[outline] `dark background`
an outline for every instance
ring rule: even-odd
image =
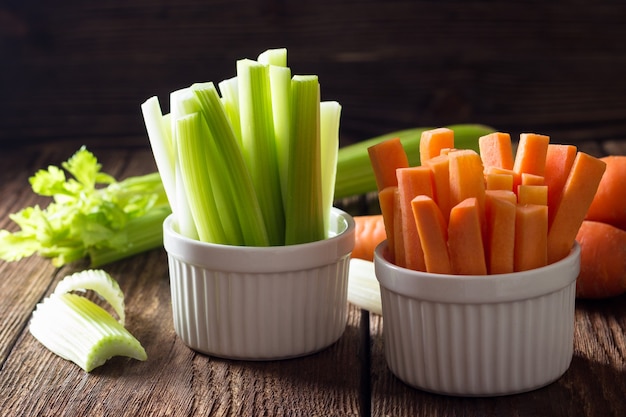
[[[0,7],[0,147],[51,141],[106,142],[112,145],[148,145],[140,109],[142,101],[157,94],[167,112],[168,92],[198,81],[220,81],[234,75],[236,59],[254,57],[267,48],[288,47],[288,63],[294,73],[314,73],[320,76],[322,99],[339,101],[342,105],[341,137],[344,144],[402,128],[460,123],[485,123],[517,136],[522,130],[548,134],[558,143],[625,138],[626,126],[626,1],[335,1],[151,0],[80,1],[76,0],[2,0]]]

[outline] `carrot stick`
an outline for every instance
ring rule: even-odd
[[[582,152],[578,152],[564,186],[561,197],[556,206],[553,220],[549,227],[548,236],[548,262],[553,263],[568,255],[574,243],[576,235],[592,202],[606,168],[606,163],[599,159]]]
[[[488,190],[503,190],[512,191],[513,183],[513,175],[511,174],[495,172],[488,172],[485,174],[486,188]]]
[[[518,190],[517,194],[518,198],[518,204],[524,205],[526,204],[530,204],[547,205],[548,201],[548,187],[544,185],[528,185],[522,184],[518,186]]]
[[[421,166],[403,168],[397,169],[398,189],[400,197],[400,210],[402,218],[402,227],[404,239],[405,267],[411,269],[424,271],[425,267],[423,250],[418,233],[413,214],[411,202],[416,196],[423,195],[433,198],[432,172],[429,167]]]
[[[542,176],[534,174],[528,173],[521,173],[521,184],[524,185],[544,185],[545,183],[545,178]]]
[[[396,137],[378,143],[368,148],[368,153],[376,181],[378,192],[389,186],[397,185],[397,180],[395,170],[399,168],[409,167],[408,158],[400,139]]]
[[[548,224],[548,207],[544,205],[516,205],[514,263],[514,271],[523,271],[538,268],[547,265],[548,261],[547,246]]]
[[[486,205],[485,212],[486,224],[485,257],[489,274],[494,274],[509,273],[514,271],[515,224],[516,212],[516,195],[511,191],[498,191],[486,191]]]
[[[513,170],[517,173],[526,173],[544,176],[547,150],[550,138],[548,136],[531,133],[521,133],[514,162]]]
[[[422,132],[420,140],[419,151],[420,149],[420,160],[422,165],[430,159],[440,155],[441,149],[454,148],[454,132],[448,128],[437,128]]]
[[[388,186],[379,192],[378,197],[384,224],[386,236],[387,236],[387,242],[389,261],[395,263],[395,235],[394,224],[395,202],[397,190],[397,186]]]
[[[477,198],[468,198],[451,209],[448,227],[448,249],[452,270],[454,274],[463,275],[483,275],[487,274],[487,269],[485,260],[480,215]]]
[[[517,187],[521,182],[522,173],[532,174],[544,176],[547,151],[550,139],[549,136],[541,135],[530,133],[525,133],[520,135],[520,139],[514,161],[513,171],[515,172],[513,190],[517,192]]]
[[[423,165],[428,167],[432,170],[434,190],[433,191],[434,197],[433,198],[441,210],[446,220],[447,221],[451,207],[450,202],[449,168],[449,160],[448,155],[443,154],[432,158],[424,162]]]
[[[447,242],[447,227],[443,216],[438,206],[431,197],[424,195],[418,195],[412,201],[412,208],[420,239],[424,254],[425,268],[426,272],[448,274],[452,273],[452,269],[448,253]]]
[[[479,152],[484,165],[507,169],[513,169],[514,160],[513,162],[512,142],[509,133],[497,132],[492,133],[479,138]]]
[[[378,245],[387,238],[385,228],[383,216],[379,215],[363,215],[359,216],[353,216],[355,223],[355,245],[351,255],[352,258],[356,258],[373,261],[374,251]]]
[[[393,253],[395,264],[402,267],[406,267],[406,260],[404,242],[403,220],[400,202],[400,193],[398,187],[395,187],[394,198],[393,233],[393,241],[394,253]]]
[[[450,196],[450,204],[452,207],[458,204],[467,198],[476,197],[481,213],[484,209],[485,189],[484,169],[481,158],[474,150],[458,150],[448,154],[449,160]]]
[[[553,208],[556,208],[569,173],[576,157],[577,149],[575,145],[549,144],[546,156],[546,165],[544,177],[545,183],[548,187],[549,224],[552,224],[555,212]]]

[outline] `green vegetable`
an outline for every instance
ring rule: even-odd
[[[143,361],[147,359],[147,355],[141,344],[124,326],[124,301],[123,294],[116,281],[105,272],[100,270],[87,270],[66,277],[60,282],[52,295],[39,303],[33,313],[29,330],[36,339],[55,354],[76,364],[88,373],[103,364],[110,358],[116,356],[125,356]],[[119,322],[103,308],[86,298],[71,292],[75,290],[89,290],[93,290],[110,302],[120,317]]]
[[[62,164],[62,169],[52,165],[46,170],[39,170],[30,180],[33,191],[42,196],[52,197],[53,201],[44,209],[38,206],[28,207],[9,216],[21,229],[15,232],[0,229],[0,258],[7,261],[15,261],[36,254],[50,258],[56,267],[90,256],[93,266],[98,266],[105,262],[112,262],[162,245],[162,223],[170,210],[160,177],[157,173],[134,177],[118,182],[111,176],[100,171],[101,167],[94,155],[82,146],[70,159]],[[67,179],[65,171],[74,176]]]
[[[396,137],[400,138],[408,157],[410,166],[416,166],[420,164],[419,155],[419,144],[422,132],[432,127],[419,127],[393,132],[366,140],[341,148],[338,155],[335,190],[335,200],[357,195],[365,194],[376,190],[376,183],[367,151],[368,147],[390,138]],[[491,127],[478,124],[456,124],[447,127],[453,130],[456,146],[461,149],[473,149],[478,151],[478,138],[494,131]]]

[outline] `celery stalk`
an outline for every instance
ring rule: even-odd
[[[175,198],[175,184],[174,153],[171,135],[171,131],[165,127],[164,118],[162,113],[158,98],[154,96],[144,102],[141,106],[143,116],[153,154],[170,206],[174,206]]]
[[[175,214],[177,223],[181,234],[192,239],[198,239],[198,232],[195,224],[193,218],[184,186],[178,152],[178,139],[176,135],[176,127],[177,119],[183,115],[188,114],[188,110],[181,106],[181,102],[186,96],[188,99],[191,93],[187,87],[170,93],[170,115],[172,143],[174,152],[174,158],[175,190],[176,194],[174,206],[172,210]]]
[[[222,81],[218,85],[222,95],[221,99],[223,103],[225,111],[229,119],[238,144],[241,148],[241,125],[239,113],[239,104],[238,81],[236,76]]]
[[[198,239],[201,241],[222,244],[230,244],[234,241],[229,240],[227,229],[232,233],[234,225],[230,221],[223,223],[220,214],[221,210],[227,212],[232,209],[229,204],[222,208],[218,208],[217,201],[227,202],[228,200],[214,184],[211,175],[211,170],[215,168],[209,164],[206,153],[210,151],[206,146],[212,139],[204,118],[200,113],[191,113],[177,118],[176,133],[178,144],[178,159],[181,170],[181,174],[192,217],[198,233]],[[238,242],[240,231],[231,238]]]
[[[236,137],[218,93],[213,83],[195,83],[191,88],[199,101],[210,131],[207,156],[209,166],[213,168],[211,175],[219,180],[215,187],[223,187],[223,192],[229,194],[228,198],[233,200],[227,212],[223,206],[219,215],[232,217],[232,221],[241,226],[241,239],[238,244],[250,246],[268,246],[269,242],[264,220],[251,177],[246,165],[241,149],[238,145]]]
[[[339,132],[341,108],[340,103],[333,101],[320,102],[320,124],[321,156],[322,204],[323,208],[324,228],[325,232],[329,231],[330,213],[333,205],[334,199],[336,176],[336,172],[339,144]]]
[[[325,235],[322,203],[320,147],[320,89],[317,75],[297,75],[292,78],[292,130],[288,173],[287,202],[285,213],[285,244],[294,244],[310,242],[324,239]]]
[[[271,245],[284,245],[284,233],[285,222],[277,160],[268,66],[259,63],[248,59],[237,60],[237,71],[242,139],[245,159],[250,171],[264,219],[269,239]]]
[[[275,49],[269,49],[263,52],[258,56],[257,61],[262,64],[267,65],[282,67],[287,67],[287,48],[277,48]]]
[[[281,192],[283,199],[283,208],[286,204],[285,196],[286,194],[289,160],[289,152],[291,128],[291,69],[286,67],[270,65],[269,70],[275,137],[276,149],[281,188]]]

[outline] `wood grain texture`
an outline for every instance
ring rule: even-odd
[[[513,1],[381,1],[369,0],[298,2],[263,0],[153,2],[144,0],[95,2],[26,0],[3,2],[0,6],[0,145],[7,147],[23,141],[48,141],[64,138],[123,138],[146,142],[139,106],[146,98],[157,94],[167,109],[167,93],[197,81],[220,81],[235,74],[235,60],[246,57],[254,58],[266,48],[286,46],[289,50],[289,63],[295,72],[319,74],[324,99],[337,100],[343,105],[341,130],[342,144],[414,126],[438,126],[463,122],[485,123],[516,135],[524,130],[548,134],[564,142],[624,138],[626,90],[626,24],[626,3],[609,0],[541,2]]]
[[[142,362],[117,357],[89,374],[45,349],[28,331],[28,322],[35,305],[51,292],[61,278],[88,265],[81,262],[55,270],[47,260],[34,257],[14,263],[0,263],[0,389],[1,395],[0,414],[4,416],[106,416],[110,415],[129,416],[197,415],[228,416],[253,415],[257,416],[306,415],[355,416],[359,414],[359,394],[363,365],[359,347],[361,311],[350,305],[348,325],[342,339],[327,349],[309,357],[284,361],[254,362],[223,360],[196,353],[184,345],[176,335],[173,327],[166,254],[161,248],[133,258],[109,265],[105,268],[119,283],[125,294],[127,327],[145,347],[149,360]],[[8,150],[0,154],[0,164],[22,166],[17,177],[2,176],[0,195],[12,197],[0,199],[0,213],[3,220],[2,229],[7,227],[7,212],[35,203],[26,180],[37,169],[66,160],[77,148],[72,144],[61,146],[28,147],[18,150]],[[110,149],[106,143],[92,148],[105,170],[119,178],[151,172],[155,169],[151,154],[147,147]]]

